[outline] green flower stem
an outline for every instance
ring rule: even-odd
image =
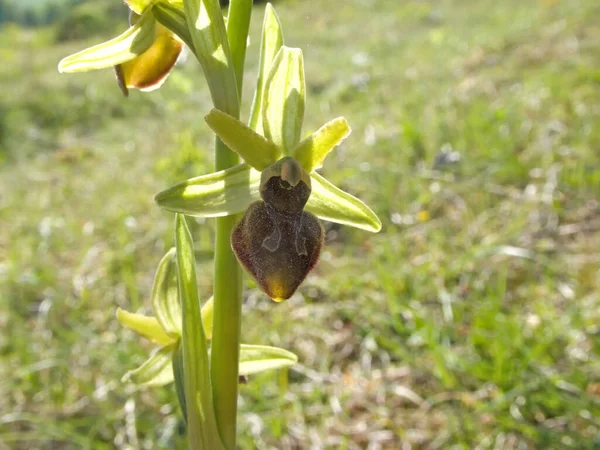
[[[213,336],[211,354],[211,373],[216,419],[221,438],[226,448],[230,450],[235,450],[236,444],[238,380],[241,322],[242,273],[230,244],[230,236],[237,219],[235,215],[217,219],[214,271],[214,301]],[[238,101],[241,101],[241,91],[252,0],[231,0],[230,5],[227,32],[231,55],[231,60],[237,83]],[[223,170],[239,164],[239,157],[217,138],[215,144],[215,171]],[[224,111],[239,119],[239,108],[235,111]]]
[[[228,216],[217,219],[214,267],[214,300],[213,333],[211,356],[211,378],[213,382],[213,392],[216,418],[221,438],[226,448],[234,450],[236,446],[236,428],[239,354],[241,326],[241,312],[242,278],[241,270],[231,247],[230,238],[237,216]],[[240,159],[217,138],[216,143],[216,170],[220,170],[236,165]]]

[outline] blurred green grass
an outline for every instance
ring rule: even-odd
[[[412,1],[356,0],[339,4],[290,0],[277,4],[288,45],[303,48],[309,89],[305,133],[337,115],[345,115],[354,129],[351,137],[326,160],[323,174],[367,202],[380,215],[385,228],[376,236],[327,223],[327,244],[322,260],[294,299],[275,305],[249,283],[245,303],[244,342],[282,346],[298,353],[301,363],[289,371],[252,377],[241,392],[240,448],[499,449],[592,449],[600,447],[600,6],[596,0],[558,1]],[[172,389],[136,389],[119,381],[122,374],[143,361],[150,347],[116,324],[115,307],[148,312],[152,277],[158,260],[172,244],[172,216],[153,205],[152,195],[175,182],[210,170],[212,138],[202,120],[211,103],[195,60],[180,65],[160,91],[122,98],[110,71],[60,76],[55,69],[60,58],[100,38],[56,44],[56,28],[22,29],[8,25],[0,34],[0,253],[0,449],[184,448],[183,426]],[[211,252],[214,233],[210,221],[194,221],[200,291],[211,295]],[[263,7],[255,8],[244,95],[248,106],[256,74],[257,45]]]

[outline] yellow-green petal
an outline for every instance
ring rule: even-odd
[[[351,129],[348,123],[344,117],[340,117],[330,121],[324,125],[318,130],[300,143],[294,150],[292,155],[308,173],[321,167],[325,158],[329,152],[338,145],[351,133]]]
[[[80,72],[116,66],[132,59],[144,52],[151,46],[155,38],[155,20],[150,9],[143,14],[138,22],[121,35],[111,40],[84,50],[63,59],[59,62],[58,68],[60,72]]]
[[[240,121],[221,111],[214,109],[204,118],[208,125],[223,142],[232,150],[238,153],[245,161],[248,164],[257,170],[261,171],[279,159],[281,151],[275,144],[255,132]]]
[[[130,329],[140,335],[161,346],[173,343],[175,340],[166,333],[156,318],[129,312],[118,307],[116,314],[116,317],[122,325]]]

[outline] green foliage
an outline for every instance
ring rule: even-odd
[[[596,1],[566,2],[394,2],[381,0],[370,3],[350,2],[342,9],[316,2],[280,2],[278,9],[289,42],[306,49],[307,110],[304,130],[315,130],[330,118],[344,113],[354,133],[325,160],[323,173],[336,184],[365,200],[385,222],[378,236],[329,224],[324,257],[297,296],[275,307],[249,283],[243,340],[287,348],[299,356],[300,365],[285,374],[255,374],[241,390],[240,449],[295,447],[363,448],[367,446],[429,448],[537,448],[594,449],[600,432],[598,311],[600,154]],[[0,380],[0,442],[12,449],[44,447],[111,449],[117,447],[186,448],[174,389],[135,391],[117,381],[126,370],[144,362],[150,349],[113,320],[114,306],[149,314],[155,263],[174,242],[166,214],[154,206],[151,194],[209,169],[212,134],[200,125],[211,104],[206,89],[197,89],[195,61],[177,68],[160,92],[122,99],[110,71],[71,77],[54,73],[58,58],[91,42],[49,46],[51,32],[4,28],[0,36],[0,82],[9,88],[0,97],[4,160],[0,170]],[[199,292],[208,292],[212,285],[210,258],[215,230],[189,222],[194,235]],[[249,61],[256,61],[258,41],[251,42]],[[263,15],[255,13],[252,32],[255,37]],[[297,26],[300,17],[312,26]]]
[[[128,12],[127,8],[119,2],[96,1],[88,1],[80,5],[66,9],[64,14],[57,26],[56,31],[56,41],[59,43],[71,41],[75,41],[108,34],[109,35],[117,29],[116,25],[126,23]]]
[[[0,26],[6,23],[15,23],[29,27],[34,27],[57,23],[61,23],[59,34],[64,33],[70,34],[71,38],[75,39],[92,35],[93,33],[106,31],[105,27],[110,26],[110,21],[106,14],[115,17],[116,14],[124,12],[123,5],[119,5],[119,2],[106,2],[102,0],[0,0]],[[69,23],[73,29],[70,33],[65,27]],[[84,30],[83,24],[91,27],[88,31]],[[76,22],[74,18],[79,18],[83,22]]]

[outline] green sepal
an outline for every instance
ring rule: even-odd
[[[84,50],[72,55],[66,57],[59,62],[58,69],[60,73],[75,72],[80,72],[116,66],[132,59],[147,50],[154,41],[155,37],[155,21],[151,11],[149,8],[140,18],[138,22],[121,35],[111,40]]]
[[[327,154],[343,141],[351,132],[351,128],[344,117],[340,117],[330,121],[324,125],[318,130],[298,144],[298,145],[291,154],[300,164],[309,173],[321,167]]]
[[[159,322],[155,317],[151,317],[140,314],[132,313],[118,307],[116,314],[118,321],[124,326],[130,329],[140,335],[148,339],[152,342],[161,346],[168,345],[174,342],[174,339],[166,333]]]
[[[176,218],[175,234],[179,289],[179,296],[183,315],[182,332],[184,390],[187,401],[186,405],[190,442],[202,443],[202,448],[219,450],[223,448],[216,424],[209,368],[208,347],[203,327],[198,299],[195,270],[196,265],[192,238],[183,215],[177,213]]]
[[[260,134],[264,134],[262,122],[264,89],[265,83],[275,56],[283,44],[283,36],[280,21],[272,5],[267,3],[264,16],[261,41],[258,77],[251,110],[249,124],[250,128]]]
[[[281,148],[286,156],[300,142],[305,106],[305,86],[303,56],[301,50],[282,46],[276,55],[274,59],[265,84],[263,100],[263,125],[265,137],[272,141]]]
[[[155,200],[158,205],[167,210],[197,217],[218,217],[236,214],[246,209],[252,201],[260,199],[259,193],[260,173],[252,168],[247,164],[240,164],[229,169],[190,179],[157,194]]]
[[[245,211],[252,202],[260,199],[259,189],[261,174],[246,164],[241,164],[230,169],[190,179],[158,194],[155,199],[158,205],[167,210],[197,217],[216,217],[230,215]],[[378,232],[381,228],[381,222],[375,213],[360,200],[338,188],[314,171],[311,175],[312,192],[306,206],[306,210],[325,220],[350,226],[372,232]]]
[[[223,142],[232,150],[238,153],[244,160],[248,164],[257,170],[261,171],[279,159],[281,152],[277,145],[258,134],[238,120],[223,112],[213,108],[205,118],[208,125]]]
[[[180,407],[185,421],[187,425],[187,408],[186,403],[184,382],[183,365],[183,358],[181,341],[178,341],[172,355],[172,365],[175,388]]]
[[[177,344],[173,343],[169,345],[158,349],[137,369],[127,372],[122,378],[122,382],[130,381],[136,385],[153,386],[163,386],[173,381],[172,358],[172,354]]]
[[[218,0],[185,0],[184,5],[188,27],[193,44],[194,52],[203,69],[215,107],[234,116],[239,116],[239,103],[235,75],[233,69],[227,34],[220,6]]]
[[[171,248],[160,261],[155,275],[151,298],[153,311],[156,318],[166,333],[171,337],[178,338],[181,336],[181,321],[182,314],[178,294],[177,274],[176,255],[175,248]]]
[[[190,49],[194,53],[194,45],[186,20],[185,12],[182,7],[176,6],[170,2],[160,1],[154,5],[152,10],[156,20],[178,36]]]
[[[371,232],[377,232],[381,230],[381,221],[373,211],[360,200],[338,188],[316,172],[311,173],[312,185],[312,193],[306,206],[306,210],[325,220],[351,226]]]

